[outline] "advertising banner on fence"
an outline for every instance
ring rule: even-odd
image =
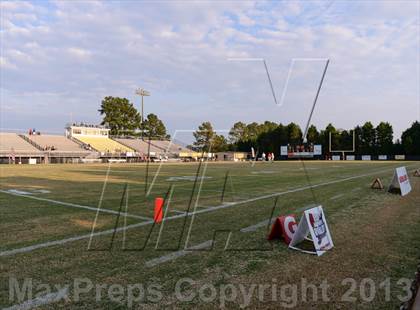
[[[281,156],[287,156],[288,154],[288,147],[286,146],[281,146]]]
[[[362,160],[367,161],[371,160],[371,155],[362,155]]]

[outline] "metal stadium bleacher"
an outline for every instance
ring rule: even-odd
[[[88,152],[83,149],[80,145],[64,136],[54,135],[41,135],[24,135],[23,134],[24,138],[28,139],[38,145],[41,150],[48,151],[73,152]]]
[[[89,145],[94,149],[100,152],[105,153],[121,153],[134,152],[134,149],[133,149],[107,137],[93,137],[83,136],[79,136],[75,138],[87,145]]]
[[[35,147],[21,138],[18,134],[14,133],[0,133],[0,157],[7,160],[2,160],[7,162],[9,159],[9,157],[42,157],[43,153],[41,152]]]
[[[157,147],[151,143],[150,144],[150,149],[148,142],[145,141],[138,138],[115,138],[115,140],[122,144],[134,149],[135,150],[139,153],[143,155],[147,155],[149,150],[151,156],[155,156],[164,155],[165,151],[162,149]]]
[[[190,152],[190,150],[180,145],[173,142],[174,141],[162,140],[151,140],[151,144],[152,144],[161,149],[166,151],[166,152],[174,154],[178,154],[181,152]]]
[[[74,124],[66,126],[66,135],[60,135],[42,134],[31,130],[29,134],[5,133],[0,133],[0,163],[70,163],[93,162],[139,162],[153,160],[151,161],[184,158],[180,154],[185,152],[188,156],[192,151],[172,141],[162,140],[145,140],[133,137],[110,137],[108,128],[101,126],[79,124],[81,125]]]

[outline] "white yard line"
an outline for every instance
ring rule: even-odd
[[[34,196],[31,195],[21,194],[15,192],[11,192],[4,190],[0,190],[1,193],[3,193],[15,196],[27,198],[40,201],[43,201],[63,206],[68,207],[83,209],[89,210],[92,211],[107,213],[116,215],[120,214],[122,216],[144,220],[151,220],[151,218],[126,213],[122,212],[120,213],[117,211],[106,209],[100,209],[88,206],[71,203],[59,201],[51,199]]]
[[[66,287],[54,293],[50,293],[30,300],[28,300],[20,304],[12,306],[7,308],[3,308],[3,310],[26,310],[39,307],[40,306],[50,304],[67,298],[69,291],[68,287]]]
[[[312,188],[316,188],[329,185],[336,184],[369,176],[383,173],[395,170],[395,166],[392,169],[390,168],[365,174],[345,178],[317,184],[310,186],[306,186],[294,189],[283,192],[275,193],[233,203],[225,204],[208,208],[207,209],[199,210],[186,214],[181,214],[168,217],[163,219],[163,221],[171,220],[181,218],[185,216],[191,216],[197,214],[205,213],[248,203],[264,199],[281,196],[288,194],[307,190]],[[64,239],[42,243],[30,246],[10,250],[0,251],[0,257],[15,255],[19,253],[26,253],[35,250],[52,246],[60,245],[80,240],[92,238],[90,237],[110,234],[114,233],[115,229],[110,229],[104,231],[91,234],[82,235]],[[117,228],[117,232],[148,225],[153,223],[153,221],[148,221],[130,225],[124,227]]]

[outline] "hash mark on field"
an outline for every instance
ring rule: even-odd
[[[13,192],[2,190],[0,190],[1,193],[4,193],[9,194],[15,196],[27,198],[42,201],[48,202],[64,206],[69,207],[84,209],[93,211],[97,211],[99,210],[100,212],[112,214],[116,215],[120,214],[122,216],[139,219],[144,220],[151,220],[151,218],[126,213],[122,212],[120,213],[116,211],[107,209],[100,209],[88,206],[71,203],[59,201],[51,199],[34,196],[31,196],[24,194]]]
[[[344,196],[344,194],[340,194],[336,195],[330,198],[330,200],[335,200],[340,198]]]
[[[369,176],[396,170],[394,166],[393,168],[384,169],[365,174],[345,178],[303,187],[293,189],[283,192],[274,193],[229,204],[225,204],[189,213],[186,215],[176,215],[163,219],[163,221],[177,219],[186,216],[191,216],[194,214],[198,214],[205,213],[247,203],[269,198],[277,197],[288,194],[304,191],[312,188],[316,188],[329,185],[336,184]],[[30,246],[18,248],[10,250],[0,251],[0,257],[9,256],[21,253],[26,253],[35,250],[53,246],[65,244],[69,242],[79,241],[84,239],[88,239],[94,236],[99,236],[116,233],[114,229],[111,229],[91,234],[81,235],[64,239],[42,243]],[[116,230],[116,232],[120,232],[134,228],[145,226],[155,222],[151,220],[145,222],[129,225],[125,227],[121,227]],[[413,166],[406,166],[408,167],[414,167]]]
[[[150,268],[160,264],[163,263],[173,260],[191,253],[195,250],[199,250],[204,249],[211,246],[213,242],[212,240],[208,240],[204,242],[186,249],[181,250],[153,259],[150,260],[145,263],[146,266]]]
[[[185,214],[187,213],[185,211],[175,210],[177,209],[173,209],[169,211],[176,213]]]
[[[276,220],[274,219],[268,219],[266,220],[265,220],[253,225],[240,229],[240,232],[244,232],[243,233],[256,231],[258,228],[266,226],[273,223]]]
[[[3,308],[3,310],[25,310],[30,309],[44,305],[45,305],[59,301],[62,299],[67,300],[69,291],[68,287],[66,287],[54,293],[50,293],[43,296],[38,297],[34,299],[28,300],[20,304],[12,306],[7,308]]]

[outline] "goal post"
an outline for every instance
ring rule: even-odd
[[[353,130],[351,130],[353,136],[352,139],[352,149],[346,150],[333,150],[332,147],[332,134],[330,130],[329,133],[329,152],[332,153],[342,153],[343,159],[344,161],[345,159],[345,153],[354,153],[355,151],[355,131]]]

